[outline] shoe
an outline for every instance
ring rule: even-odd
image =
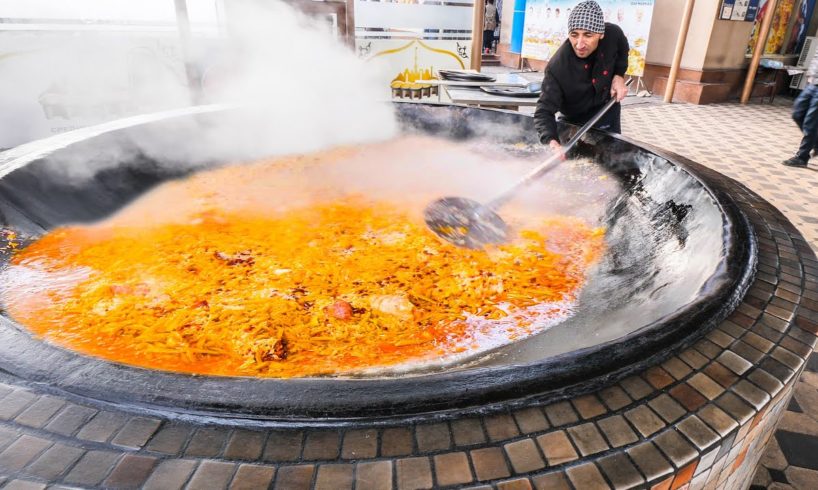
[[[792,157],[782,162],[783,165],[793,167],[807,167],[807,162],[797,157]]]

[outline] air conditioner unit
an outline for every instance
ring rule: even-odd
[[[808,69],[809,65],[818,46],[818,37],[807,36],[805,40],[802,50],[797,61],[796,66],[800,68]],[[797,74],[792,77],[790,88],[802,90],[806,83],[806,78],[805,74]]]

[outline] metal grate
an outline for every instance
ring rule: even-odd
[[[807,69],[816,49],[818,49],[818,37],[809,36],[805,38],[804,45],[797,61],[796,65],[797,67]],[[789,86],[792,89],[803,90],[806,80],[805,75],[800,73],[792,76]]]
[[[815,49],[818,45],[816,42],[818,38],[810,36],[805,38],[804,45],[798,59],[796,66],[806,68],[812,58]]]

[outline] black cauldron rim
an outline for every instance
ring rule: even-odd
[[[754,278],[757,250],[756,238],[750,223],[723,187],[709,184],[700,174],[710,171],[679,155],[618,135],[595,133],[600,139],[595,147],[579,144],[576,150],[579,154],[592,156],[597,146],[640,147],[682,169],[710,194],[723,215],[725,259],[714,283],[705,286],[700,297],[680,310],[621,338],[531,364],[484,367],[398,378],[365,379],[313,378],[284,379],[202,376],[151,370],[88,357],[35,339],[24,328],[0,314],[0,369],[10,375],[62,395],[147,412],[158,412],[181,416],[198,416],[280,423],[311,421],[317,423],[354,423],[355,419],[380,420],[453,416],[469,412],[483,412],[557,399],[596,389],[670,356],[677,349],[693,343],[727,316],[736,307]],[[515,113],[446,105],[465,118],[477,111],[489,118],[508,118],[519,123],[525,116]],[[40,151],[29,163],[35,162],[49,153]],[[4,175],[1,154],[0,175]],[[54,149],[66,146],[60,141]],[[200,114],[210,112],[197,107]]]

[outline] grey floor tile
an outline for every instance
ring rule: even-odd
[[[790,465],[801,467],[813,470],[818,470],[818,437],[809,435],[779,430],[775,433],[775,437],[786,459]]]

